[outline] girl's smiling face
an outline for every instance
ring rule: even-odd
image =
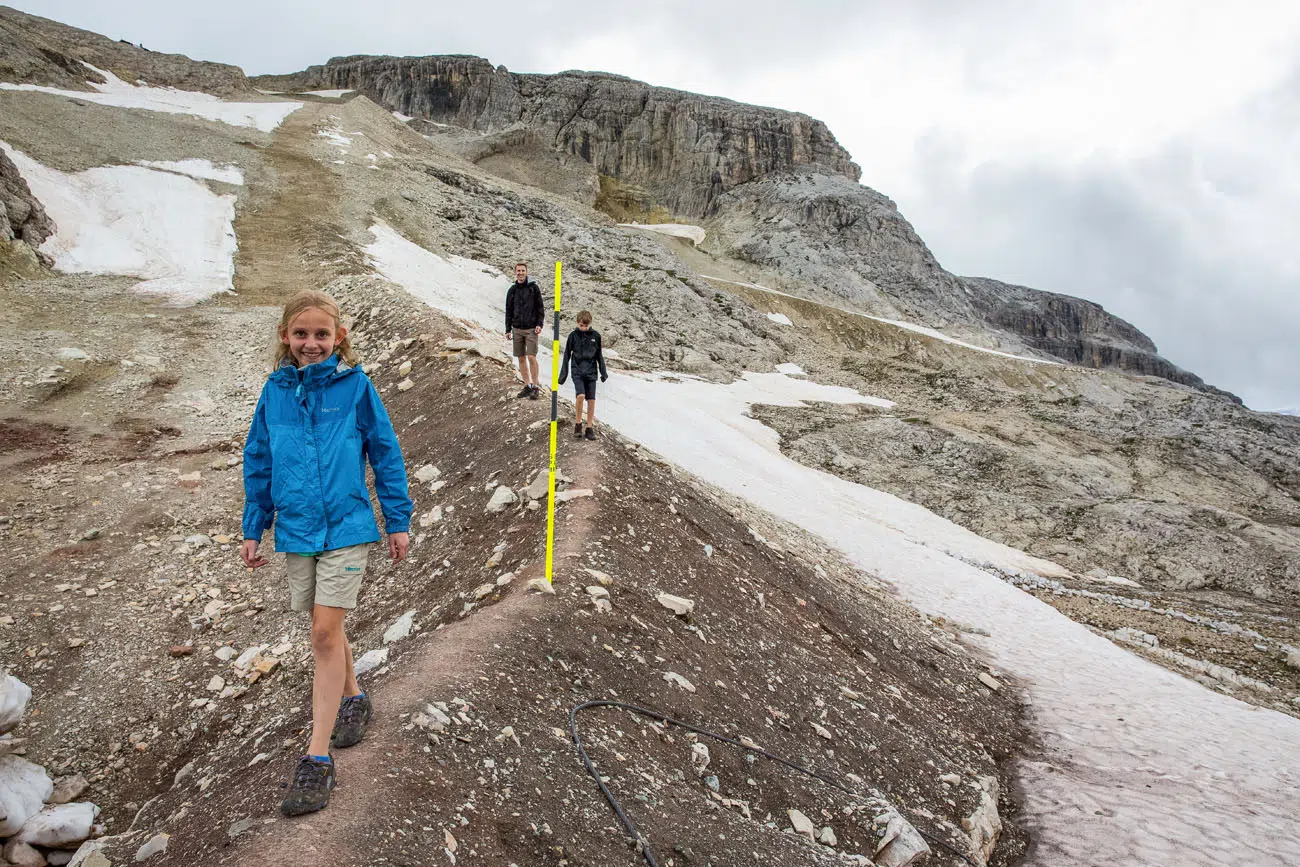
[[[289,347],[290,354],[299,368],[326,360],[343,341],[348,331],[340,324],[336,324],[334,317],[327,311],[317,308],[308,308],[293,318],[287,326],[280,329],[280,340]]]

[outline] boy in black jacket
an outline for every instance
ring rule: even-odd
[[[568,375],[571,359],[573,364],[576,415],[574,434],[575,438],[584,438],[582,418],[585,400],[586,408],[586,439],[595,441],[595,401],[597,372],[601,381],[606,381],[608,376],[603,354],[600,333],[591,328],[592,314],[587,310],[582,310],[577,317],[577,328],[568,335],[558,382],[564,383]]]
[[[524,387],[517,397],[537,400],[539,396],[538,376],[539,372],[537,357],[538,338],[545,320],[544,302],[540,289],[536,283],[528,278],[526,263],[521,262],[515,265],[515,282],[511,284],[506,297],[506,336],[512,343],[513,353],[517,360]]]

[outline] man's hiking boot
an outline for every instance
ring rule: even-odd
[[[593,441],[597,439],[594,426],[588,426],[586,429],[584,438],[587,440]]]
[[[331,747],[341,749],[350,747],[360,742],[364,736],[366,727],[372,716],[372,706],[368,697],[363,693],[356,696],[346,697],[341,702],[331,738]]]
[[[532,386],[526,383],[522,390],[517,394],[517,398],[523,398],[530,397],[532,390]]]
[[[289,792],[282,802],[281,811],[286,816],[297,816],[319,811],[327,806],[336,781],[334,763],[303,756],[299,761],[289,788]]]
[[[575,423],[574,430],[574,437],[577,439],[581,439],[583,436],[583,427],[582,423]]]
[[[538,385],[534,385],[530,387],[529,398],[533,400],[538,400],[540,396],[540,389]]]

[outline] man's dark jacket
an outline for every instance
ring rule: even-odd
[[[529,280],[523,284],[516,282],[511,284],[506,297],[506,333],[509,334],[513,328],[529,329],[541,327],[545,324],[545,308],[541,290],[536,282]]]

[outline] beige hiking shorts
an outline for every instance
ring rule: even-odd
[[[532,327],[527,329],[515,327],[512,331],[514,357],[536,356],[538,349],[538,335]]]
[[[370,543],[313,554],[286,554],[286,567],[291,593],[291,608],[295,611],[310,611],[317,605],[347,609],[355,609],[360,586],[365,573]]]

